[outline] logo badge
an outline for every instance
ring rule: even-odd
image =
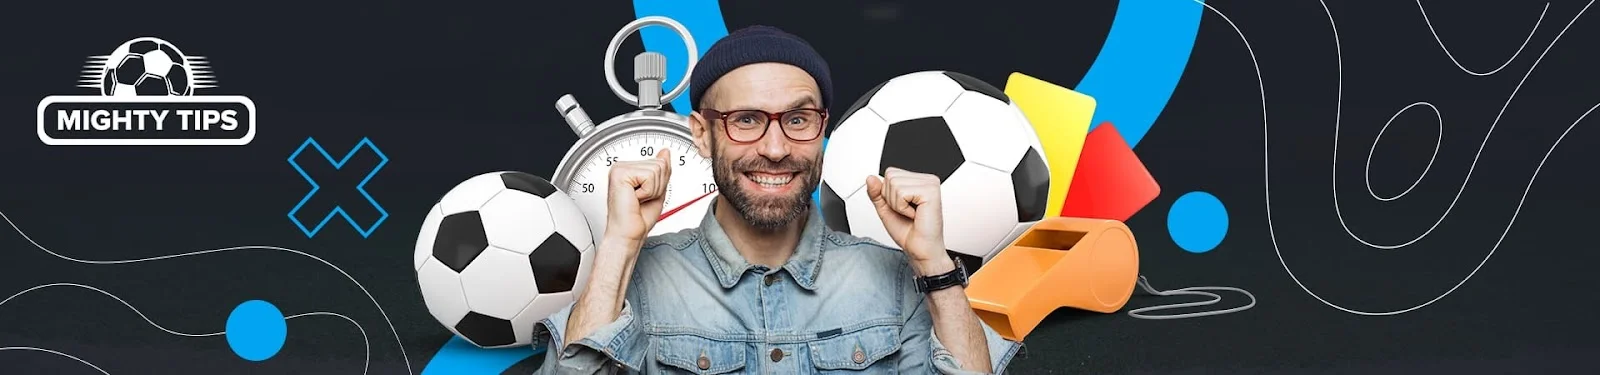
[[[57,95],[45,97],[38,107],[37,135],[44,144],[58,146],[131,145],[154,146],[197,145],[247,145],[256,136],[255,106],[251,100],[244,96],[198,95],[218,86],[206,56],[184,54],[175,44],[153,37],[139,37],[123,43],[108,54],[88,57],[77,86],[95,94],[89,95]]]

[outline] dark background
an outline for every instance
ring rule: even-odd
[[[1584,13],[1517,88],[1537,58],[1588,1],[1555,1],[1524,51],[1497,75],[1472,76],[1455,67],[1430,34],[1414,1],[1339,1],[1328,5],[1338,24],[1343,70],[1343,112],[1336,112],[1341,75],[1328,18],[1317,1],[1212,1],[1242,29],[1262,66],[1270,123],[1264,132],[1255,71],[1242,40],[1220,16],[1207,10],[1186,73],[1159,121],[1136,150],[1163,188],[1162,195],[1127,223],[1140,236],[1143,271],[1159,289],[1218,284],[1246,288],[1260,299],[1256,308],[1231,315],[1151,322],[1120,314],[1056,313],[1026,340],[1026,350],[1009,366],[1012,373],[1340,373],[1449,371],[1453,373],[1580,373],[1597,371],[1593,248],[1595,118],[1575,124],[1530,182],[1552,145],[1600,96],[1593,46],[1600,42],[1600,14]],[[5,5],[0,21],[0,211],[45,248],[79,259],[134,259],[240,245],[274,245],[303,251],[335,263],[369,290],[390,318],[415,372],[450,335],[424,310],[409,261],[417,229],[429,205],[458,181],[485,171],[518,170],[548,176],[575,138],[551,106],[558,96],[572,92],[598,121],[628,109],[607,90],[600,67],[606,41],[635,15],[628,0],[518,2],[277,2],[230,6],[214,2],[29,2]],[[1016,70],[1072,88],[1095,60],[1118,1],[901,1],[723,1],[730,30],[755,23],[776,25],[808,38],[830,61],[841,103],[898,74],[931,69],[959,70],[999,86]],[[82,283],[117,295],[166,328],[187,333],[220,332],[231,308],[247,299],[269,300],[288,313],[332,310],[359,321],[371,340],[373,374],[405,373],[400,351],[375,305],[339,272],[310,258],[278,251],[250,250],[117,265],[80,264],[53,257],[9,230],[0,236],[0,296],[53,282]],[[247,95],[255,101],[261,131],[244,147],[48,147],[34,135],[35,106],[47,94],[91,94],[73,86],[85,58],[147,34],[166,39],[190,54],[209,56],[220,87],[203,93]],[[365,361],[360,331],[337,317],[291,319],[288,342],[276,358],[255,364],[233,356],[222,336],[188,338],[162,333],[112,298],[80,288],[53,288],[26,294],[0,306],[0,346],[34,346],[76,355],[113,373],[360,373]],[[367,136],[392,159],[367,188],[393,215],[368,239],[337,218],[310,240],[283,216],[310,188],[284,160],[306,137],[314,137],[337,156]],[[1431,1],[1423,4],[1449,50],[1470,70],[1489,71],[1512,56],[1539,17],[1543,2]],[[1219,196],[1231,213],[1230,233],[1219,248],[1199,255],[1180,250],[1166,234],[1166,211],[1179,195],[1196,189]],[[319,213],[340,202],[363,224],[378,217],[347,189],[362,176],[308,163],[328,193],[305,210]],[[70,359],[38,352],[0,351],[0,373],[98,374]],[[1417,100],[1437,105],[1444,123],[1420,106],[1399,115],[1376,147],[1370,182],[1379,195],[1397,195],[1427,168],[1436,136],[1443,145],[1425,179],[1403,199],[1384,203],[1365,195],[1364,160],[1384,122]],[[1471,273],[1493,250],[1493,256],[1460,288],[1429,306],[1399,315],[1365,316],[1336,310],[1305,292],[1284,268],[1324,299],[1353,310],[1394,311],[1431,301]],[[1366,247],[1341,230],[1331,191],[1336,176],[1341,211],[1350,230],[1372,243],[1401,244],[1426,232],[1467,185],[1441,225],[1413,245],[1388,251]],[[1193,300],[1135,295],[1128,308]],[[345,167],[366,171],[377,159],[360,156]],[[1228,293],[1217,308],[1246,303],[1242,295]],[[618,55],[631,56],[643,49],[635,36]],[[1495,122],[1513,89],[1517,97]]]

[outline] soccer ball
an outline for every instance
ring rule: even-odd
[[[174,45],[163,40],[147,37],[135,39],[121,45],[108,56],[101,86],[102,94],[106,96],[189,96],[193,90],[192,76],[184,56]]]
[[[1021,111],[1002,91],[978,79],[955,72],[927,71],[898,76],[873,88],[844,113],[832,133],[824,157],[820,198],[824,221],[832,229],[875,240],[887,246],[895,247],[865,190],[866,176],[881,175],[889,167],[936,175],[941,182],[945,242],[952,254],[962,261],[969,272],[974,272],[1045,215],[1051,177],[1039,138]]]
[[[470,178],[451,189],[428,213],[422,225],[415,248],[414,264],[425,304],[431,315],[452,332],[479,347],[494,348],[522,346],[531,343],[534,324],[572,303],[585,286],[593,257],[593,241],[585,219],[572,199],[542,178],[521,172],[492,172]]]

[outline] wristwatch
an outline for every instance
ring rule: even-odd
[[[924,294],[956,286],[966,286],[968,279],[966,270],[963,262],[952,257],[952,260],[955,266],[951,271],[938,275],[922,276],[916,277],[915,281],[918,292]]]

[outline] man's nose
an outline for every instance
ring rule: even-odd
[[[762,139],[758,140],[758,153],[762,156],[774,161],[781,160],[789,154],[790,141],[778,121],[774,120],[769,120],[767,124],[768,128]]]

